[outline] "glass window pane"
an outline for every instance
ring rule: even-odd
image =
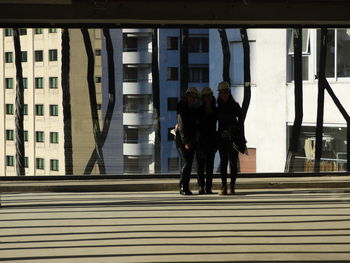
[[[5,81],[5,85],[6,89],[13,89],[13,78],[6,78]]]
[[[326,77],[333,78],[335,77],[335,31],[334,29],[330,29],[329,31],[328,29],[328,40],[326,58],[326,69],[325,71]],[[319,28],[317,31],[317,71],[318,73],[319,65],[320,48],[321,40],[321,31]]]
[[[136,67],[132,67],[124,66],[124,77],[123,81],[126,82],[137,82],[138,80],[138,68]]]
[[[337,77],[350,77],[350,29],[337,29]]]
[[[35,62],[42,62],[43,60],[43,50],[37,50],[35,51],[34,52],[34,58]]]
[[[309,80],[309,56],[305,55],[307,56],[302,56],[302,79],[305,80]],[[294,56],[291,56],[291,80],[294,81]]]

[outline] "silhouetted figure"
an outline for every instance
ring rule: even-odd
[[[222,182],[222,186],[220,192],[221,195],[231,194],[235,194],[235,184],[237,175],[237,171],[238,151],[234,148],[233,143],[234,138],[233,138],[239,129],[242,129],[243,125],[243,118],[242,111],[239,105],[233,98],[230,89],[228,82],[221,82],[218,86],[219,95],[217,100],[218,104],[217,112],[218,120],[218,144],[221,162],[220,169],[221,178]],[[227,187],[227,170],[228,162],[230,165],[230,176],[231,180],[230,184],[229,193]]]
[[[216,130],[217,116],[217,111],[215,98],[213,95],[212,90],[208,87],[203,87],[201,94],[202,104],[199,110],[198,133],[198,145],[196,154],[197,160],[197,168],[198,178],[199,194],[212,194],[212,190],[213,171],[215,154],[217,150],[217,134]]]
[[[191,173],[192,165],[197,145],[196,140],[197,133],[198,115],[198,108],[197,104],[198,98],[198,91],[195,87],[191,87],[186,91],[185,98],[178,103],[177,116],[177,120],[178,122],[176,130],[176,145],[182,160],[182,167],[180,173],[180,194],[185,195],[191,195],[192,193],[189,188],[190,177]]]

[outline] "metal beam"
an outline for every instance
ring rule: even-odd
[[[236,0],[219,0],[215,1],[201,0],[174,0],[170,1],[152,0],[93,0],[89,1],[83,0],[71,0],[71,4],[61,4],[69,1],[61,0],[43,1],[35,0],[29,1],[33,4],[28,4],[18,0],[14,1],[2,0],[0,4],[0,26],[6,26],[13,23],[26,25],[31,24],[38,27],[67,24],[72,25],[90,24],[100,28],[102,23],[109,26],[120,27],[134,25],[138,27],[144,25],[173,26],[181,24],[195,26],[214,27],[235,25],[239,27],[250,26],[260,27],[277,26],[319,26],[326,25],[345,26],[350,24],[350,18],[349,14],[350,0],[335,0],[331,1],[313,0]]]

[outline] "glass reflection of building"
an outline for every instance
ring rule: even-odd
[[[250,48],[252,97],[246,120],[246,134],[250,156],[241,156],[241,171],[255,172],[283,172],[290,133],[290,128],[294,120],[293,45],[290,30],[282,29],[248,29]],[[138,173],[153,173],[155,169],[154,145],[155,141],[152,81],[152,29],[111,29],[111,35],[113,44],[115,69],[116,101],[110,129],[103,150],[107,174]],[[26,175],[50,175],[65,174],[64,144],[61,81],[61,30],[35,29],[21,29],[23,78],[25,93],[25,157]],[[176,125],[176,105],[180,96],[180,29],[158,29],[158,51],[160,95],[161,159],[161,173],[178,172],[179,166],[178,154],[170,130]],[[83,174],[95,145],[93,133],[87,83],[87,58],[80,29],[70,29],[71,66],[70,79],[72,118],[72,137],[74,174]],[[1,111],[0,158],[1,174],[15,175],[15,129],[14,122],[16,77],[12,33],[11,29],[0,29],[2,62],[0,69],[1,83]],[[302,49],[303,61],[304,115],[299,147],[297,171],[307,171],[313,155],[313,145],[317,103],[317,69],[319,46],[319,29],[304,29]],[[209,85],[217,96],[216,86],[222,79],[222,46],[217,29],[189,29],[189,45],[188,86],[204,87]],[[350,108],[348,89],[350,81],[349,65],[350,34],[348,29],[330,29],[326,74],[331,86],[345,108]],[[324,170],[343,170],[346,158],[346,123],[326,93],[324,123]],[[95,81],[98,117],[102,128],[108,100],[108,77],[106,45],[101,30],[91,28],[89,32],[95,56]],[[241,104],[243,97],[243,50],[239,29],[226,29],[231,54],[230,75],[233,96]],[[96,164],[91,173],[98,174],[99,170]],[[219,163],[216,158],[216,169]]]

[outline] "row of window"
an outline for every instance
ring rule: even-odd
[[[188,80],[189,82],[193,82],[200,83],[209,82],[209,69],[207,65],[198,65],[194,66],[189,66],[188,71]],[[123,80],[125,82],[139,82],[143,80],[138,78],[139,69],[136,67],[129,67],[128,65],[124,65],[124,69]],[[179,80],[179,68],[177,67],[168,67],[167,70],[167,80]]]
[[[44,105],[42,104],[36,104],[35,107],[35,115],[38,116],[44,116]],[[50,105],[49,106],[49,115],[52,116],[58,116],[58,105],[54,104]],[[5,111],[6,115],[13,115],[14,113],[14,105],[12,104],[6,104],[5,107]],[[28,105],[26,104],[24,104],[24,108],[23,109],[24,115],[28,115]]]
[[[43,62],[44,60],[44,51],[42,50],[35,50],[34,53],[34,61],[37,62]],[[48,57],[49,61],[57,61],[58,59],[58,53],[57,49],[52,49],[48,50]],[[5,63],[13,63],[14,61],[14,52],[5,52]],[[27,51],[21,51],[21,62],[27,62],[28,58],[27,53]]]
[[[188,52],[193,53],[207,53],[209,50],[209,40],[208,36],[204,35],[199,35],[197,36],[190,36],[187,38],[187,42]],[[123,51],[126,52],[134,52],[139,51],[141,50],[139,46],[139,41],[138,37],[132,36],[132,37],[127,34],[123,34]],[[167,49],[170,50],[178,50],[179,48],[179,37],[172,36],[168,36],[170,37],[167,37]]]
[[[5,28],[5,36],[13,36],[13,29],[11,28]],[[34,30],[34,34],[43,34],[43,28],[35,28]],[[19,34],[22,35],[27,35],[27,29],[25,28],[20,28],[19,30]],[[48,31],[50,33],[57,33],[57,28],[49,28]]]
[[[53,171],[59,171],[59,160],[55,159],[50,159],[50,170]],[[41,170],[45,169],[45,159],[43,158],[36,158],[36,169],[40,169]],[[6,166],[11,167],[13,167],[14,166],[15,160],[14,156],[10,155],[7,155],[6,158]],[[29,158],[27,157],[26,156],[24,161],[25,168],[29,168]]]
[[[35,136],[35,141],[38,142],[43,143],[45,140],[45,135],[44,131],[36,131]],[[58,144],[59,142],[59,133],[57,132],[50,132],[50,143],[54,144]],[[14,130],[6,130],[6,140],[11,141],[15,140],[14,139]],[[28,131],[24,131],[24,141],[26,142],[29,140]]]
[[[44,87],[44,78],[42,77],[36,77],[34,80],[34,88],[37,89],[43,89]],[[58,77],[49,77],[49,88],[52,89],[57,89],[58,87]],[[8,89],[13,89],[15,81],[14,78],[5,78],[5,88]],[[23,85],[24,89],[27,89],[28,87],[28,80],[27,78],[23,78]]]

